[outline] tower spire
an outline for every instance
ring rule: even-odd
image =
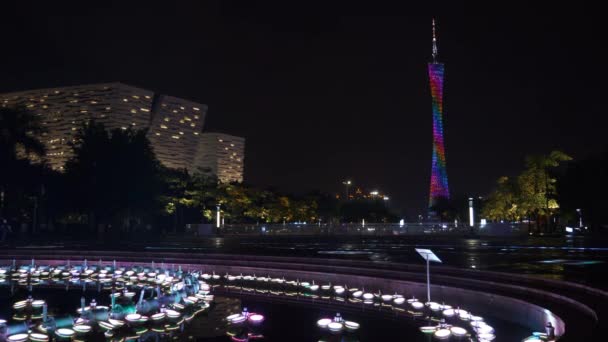
[[[432,53],[433,63],[437,63],[437,57],[438,53],[437,44],[436,33],[435,22],[435,18],[433,18],[432,21]]]

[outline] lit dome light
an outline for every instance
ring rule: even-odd
[[[470,320],[473,321],[483,321],[483,317],[479,316],[477,316],[471,315]]]
[[[423,326],[419,328],[421,332],[428,334],[434,333],[437,329],[437,327],[435,326]]]
[[[327,327],[331,322],[332,324],[332,319],[326,318],[324,318],[317,321],[317,325],[322,328],[327,328]]]
[[[45,334],[39,333],[31,333],[29,336],[30,341],[39,342],[44,342],[49,341],[49,336]]]
[[[7,338],[7,341],[14,342],[24,342],[28,340],[29,336],[30,335],[26,334],[22,333],[23,334],[16,334],[12,335]]]
[[[478,335],[485,334],[493,334],[494,332],[494,328],[486,324],[484,325],[482,325],[476,328],[476,333],[477,331]]]
[[[363,294],[363,299],[366,300],[372,300],[374,299],[374,295],[370,293],[367,293]]]
[[[234,276],[229,276],[227,277],[228,281],[232,281],[236,280],[236,277]]]
[[[319,285],[313,284],[315,285],[311,285],[310,288],[311,291],[317,291],[319,289]]]
[[[431,310],[436,311],[440,310],[440,305],[438,303],[432,302],[431,302],[427,303],[427,304]]]
[[[459,318],[462,320],[470,320],[471,314],[469,313],[465,313],[467,312],[463,313],[462,312],[459,314]]]
[[[447,309],[442,312],[444,316],[449,317],[455,316],[453,315],[455,314],[453,309]]]
[[[345,328],[351,330],[355,330],[359,329],[360,325],[359,323],[351,321],[345,321],[344,324]]]
[[[167,316],[167,317],[172,318],[177,318],[181,316],[181,314],[177,311],[169,309],[168,308],[165,312]]]
[[[322,285],[322,290],[329,290],[331,286],[329,285]]]
[[[158,321],[162,320],[166,317],[166,313],[165,312],[161,312],[152,315],[151,318],[153,321]]]
[[[140,320],[142,316],[140,314],[132,313],[134,314],[130,314],[126,315],[125,320],[129,321],[130,322],[136,322]]]
[[[107,330],[111,330],[115,328],[116,327],[112,324],[108,322],[101,321],[98,323],[101,328]]]
[[[265,318],[263,315],[259,314],[250,314],[248,318],[249,321],[254,324],[259,324],[263,322]]]
[[[448,338],[451,334],[450,330],[446,329],[440,329],[436,331],[435,330],[434,336],[439,339],[444,339]]]
[[[68,338],[72,337],[75,333],[75,331],[71,329],[65,328],[61,328],[56,330],[56,333],[59,337]]]
[[[109,323],[116,327],[120,327],[124,325],[124,321],[120,320],[113,319],[109,318],[108,321]]]
[[[387,302],[392,300],[393,299],[393,295],[382,295],[381,297],[383,301]]]
[[[88,325],[83,324],[79,325],[75,325],[72,329],[79,333],[87,333],[91,331],[92,327]]]
[[[244,323],[247,318],[248,317],[240,314],[237,317],[233,318],[230,322],[235,324],[240,323]]]
[[[451,333],[455,336],[463,336],[467,334],[467,333],[466,329],[459,327],[458,327],[455,326],[450,328]]]
[[[42,307],[45,303],[45,301],[43,300],[35,300],[32,302],[32,306],[35,307]]]
[[[215,274],[211,277],[216,280],[220,279],[220,276],[219,275],[215,275]]]
[[[424,306],[424,304],[420,302],[412,302],[411,305],[414,309],[422,309]]]
[[[483,334],[478,334],[477,336],[480,342],[485,341],[491,341],[495,339],[495,335],[492,333],[481,333]],[[540,342],[543,339],[539,339]]]
[[[345,291],[345,289],[341,287],[335,289],[335,293],[339,295],[343,294]]]
[[[310,285],[311,284],[307,282],[303,282],[299,284],[304,287],[309,287]]]
[[[405,298],[401,297],[397,297],[399,298],[395,298],[393,301],[395,304],[400,305],[404,303],[405,302]]]
[[[471,321],[470,323],[474,328],[478,328],[482,326],[487,325],[484,321]]]
[[[327,326],[330,331],[337,332],[342,330],[343,328],[343,324],[338,322],[332,322],[327,325]]]

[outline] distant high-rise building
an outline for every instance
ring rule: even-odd
[[[170,96],[160,95],[155,99],[152,114],[150,128],[148,135],[157,157],[165,166],[177,169],[190,169],[193,161],[198,152],[199,141],[203,126],[207,110],[207,106]]]
[[[208,106],[179,98],[159,94],[120,83],[106,83],[34,90],[0,94],[0,106],[5,107],[22,107],[39,116],[46,131],[39,139],[46,146],[47,152],[44,158],[53,169],[62,171],[65,163],[74,154],[70,143],[77,143],[76,134],[85,123],[92,120],[102,123],[110,130],[131,128],[138,129],[148,129],[148,136],[157,157],[164,166],[177,169],[187,169],[192,172],[197,170],[199,165],[209,168],[223,181],[243,181],[244,138],[214,133],[207,133],[220,136],[220,140],[228,142],[222,153],[210,152],[209,138],[202,133]],[[205,160],[205,156],[209,156],[210,160]]]
[[[243,182],[245,138],[219,133],[202,133],[199,145],[199,152],[194,160],[193,167],[202,170],[206,170],[216,175],[221,183],[239,182]]]
[[[437,47],[435,27],[435,20],[433,19],[432,25],[433,27],[432,54],[433,62],[428,64],[428,69],[432,101],[433,123],[433,139],[432,162],[429,203],[429,207],[433,207],[441,198],[449,199],[450,195],[449,193],[448,180],[446,166],[446,159],[443,129],[443,96],[444,64],[437,61],[438,52]]]

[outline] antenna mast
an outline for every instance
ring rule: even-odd
[[[432,22],[432,53],[433,63],[437,63],[437,57],[438,53],[437,44],[436,33],[435,20],[433,17]]]

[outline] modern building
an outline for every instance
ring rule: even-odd
[[[46,131],[40,138],[47,148],[47,153],[44,158],[53,169],[62,171],[65,163],[73,154],[71,143],[76,143],[77,133],[86,122],[93,120],[104,124],[109,130],[133,128],[138,129],[148,129],[148,137],[159,161],[166,167],[193,171],[203,168],[210,168],[215,172],[220,180],[243,181],[244,138],[214,133],[208,133],[221,138],[217,148],[223,148],[223,152],[210,152],[215,146],[209,143],[209,137],[202,133],[208,106],[179,98],[160,94],[117,82],[34,90],[0,94],[0,106],[5,107],[22,107],[39,116]],[[204,156],[209,156],[210,160],[206,160]],[[224,147],[223,141],[229,142]]]
[[[178,98],[164,95],[156,96],[151,112],[152,113],[148,135],[152,146],[158,159],[162,162],[164,166],[177,169],[191,169],[195,157],[197,156],[200,137],[202,131],[207,110],[207,106]]]
[[[0,94],[0,102],[2,107],[22,107],[39,116],[47,132],[43,133],[41,140],[47,148],[46,160],[53,169],[62,170],[66,161],[73,155],[70,143],[76,142],[76,134],[84,123],[92,119],[102,123],[109,129],[133,127],[137,128],[149,126],[150,114],[154,93],[149,91],[118,83],[110,83],[24,91],[4,94]]]
[[[193,166],[200,171],[206,171],[217,175],[219,181],[223,183],[238,182],[243,182],[245,147],[245,138],[219,133],[203,133],[200,138],[199,145],[199,151],[194,160]]]
[[[446,166],[446,158],[443,128],[443,117],[444,113],[443,98],[444,64],[437,61],[438,52],[437,45],[435,25],[435,21],[433,18],[432,27],[433,32],[432,45],[432,62],[428,64],[428,71],[432,101],[433,123],[433,138],[432,161],[429,203],[429,208],[434,206],[440,199],[449,199],[450,195],[449,193],[448,180]]]

